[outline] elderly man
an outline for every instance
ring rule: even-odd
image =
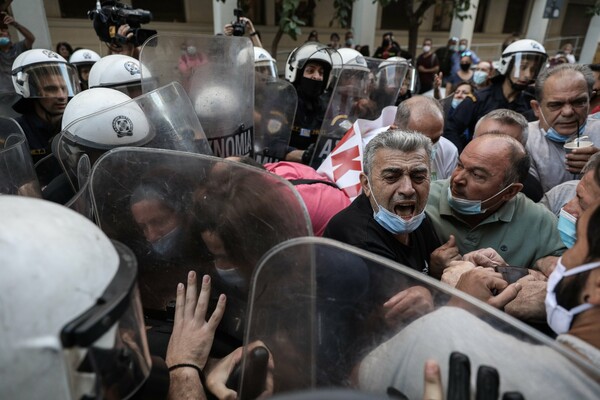
[[[529,123],[529,135],[527,147],[532,159],[531,172],[540,181],[544,192],[563,182],[577,178],[581,170],[592,154],[596,153],[600,144],[600,121],[587,117],[594,83],[594,77],[590,69],[586,66],[574,64],[563,64],[544,71],[538,78],[536,85],[536,100],[531,101],[532,107],[539,121]],[[571,145],[566,142],[587,134],[590,140],[580,142],[580,148],[575,143],[568,153],[565,147]]]
[[[564,249],[557,230],[555,217],[545,208],[532,202],[520,193],[529,167],[529,159],[521,143],[507,135],[490,133],[476,138],[468,144],[459,159],[458,165],[449,180],[432,182],[426,214],[431,218],[438,237],[443,241],[455,236],[460,253],[466,253],[472,250],[490,247],[497,251],[508,264],[513,266],[532,267],[539,261],[541,270],[547,266],[541,262],[548,256],[559,256]]]
[[[440,244],[429,219],[424,215],[430,186],[430,167],[431,141],[420,133],[397,130],[391,130],[379,134],[368,143],[364,152],[363,171],[360,176],[363,193],[358,196],[352,204],[331,219],[324,233],[324,237],[329,237],[358,247],[401,263],[424,273],[428,273],[431,254]]]
[[[362,192],[351,205],[334,216],[328,224],[323,236],[341,241],[390,259],[426,274],[432,270],[439,271],[450,261],[461,259],[455,247],[433,253],[440,244],[429,219],[424,215],[430,184],[430,169],[431,141],[421,133],[398,130],[389,130],[374,137],[366,146],[363,157],[363,171],[360,175]],[[422,286],[392,288],[393,293],[386,292],[391,298],[382,299],[384,319],[388,325],[393,325],[400,319],[408,318],[431,310],[433,304],[430,292]],[[371,278],[371,286],[390,285],[390,279],[373,271]]]
[[[514,111],[507,109],[497,109],[483,116],[477,123],[475,127],[474,137],[480,136],[487,133],[501,133],[506,134],[514,138],[526,146],[528,135],[528,122],[522,115]],[[544,193],[538,180],[533,175],[529,173],[523,183],[522,193],[535,202],[539,202]]]
[[[582,180],[571,180],[560,184],[545,193],[540,203],[547,207],[550,211],[558,217],[563,207],[569,204],[568,211],[576,217],[594,200],[600,197],[600,152],[591,156],[589,160],[581,171]]]
[[[425,96],[415,96],[399,104],[395,118],[394,124],[398,129],[405,130],[417,131],[428,137],[433,143],[431,160],[431,180],[444,179],[449,177],[456,166],[458,158],[458,151],[453,143],[442,136],[444,123],[443,113],[440,105],[435,99]]]

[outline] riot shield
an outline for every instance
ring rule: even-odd
[[[142,90],[146,91],[158,83],[163,85],[175,81],[181,83],[191,100],[195,111],[205,131],[214,155],[220,157],[237,156],[253,156],[254,144],[253,114],[254,98],[254,50],[249,38],[217,36],[160,34],[148,40],[143,47],[140,56],[142,66]]]
[[[87,154],[83,154],[79,159],[77,170],[77,186],[79,187],[79,191],[65,204],[65,206],[81,214],[92,221],[94,221],[93,210],[89,188],[89,180],[91,173],[91,163]]]
[[[62,130],[57,145],[52,147],[57,153],[62,169],[66,172],[73,189],[77,192],[80,188],[77,182],[79,159],[85,153],[90,159],[92,165],[101,154],[112,148],[124,146],[140,146],[183,151],[202,154],[210,154],[210,148],[203,129],[194,112],[193,106],[180,84],[174,82],[126,102],[80,118],[72,122]]]
[[[399,92],[408,67],[406,62],[371,59],[365,59],[368,67],[348,66],[342,68],[331,96],[319,134],[310,166],[317,169],[356,120],[361,119],[373,120],[378,118],[385,106],[393,105]]]
[[[291,134],[291,129],[295,114],[298,100],[296,91],[293,85],[286,81],[274,78],[268,75],[256,72],[255,77],[255,94],[254,117],[255,134],[254,149],[254,156],[257,161],[263,164],[283,160],[286,154]]]
[[[392,261],[332,240],[320,238],[299,238],[283,243],[268,253],[257,267],[251,284],[250,309],[246,331],[245,345],[261,340],[270,352],[273,360],[274,393],[329,387],[352,387],[375,394],[385,394],[390,386],[413,400],[422,398],[424,360],[432,358],[439,362],[445,387],[448,387],[448,360],[451,352],[458,351],[468,356],[474,371],[482,364],[496,368],[500,376],[500,392],[519,391],[527,398],[595,398],[600,391],[600,370],[580,355],[519,321],[452,287]],[[418,290],[428,300],[426,304],[413,300],[394,318],[390,318],[383,304],[394,295],[405,290]],[[471,387],[475,387],[475,373],[472,373]],[[247,378],[242,376],[242,389]],[[250,361],[245,357],[243,365]]]
[[[11,118],[0,117],[0,194],[10,194],[42,198],[40,187],[33,165],[25,135],[18,123]]]
[[[142,302],[147,314],[167,320],[174,304],[177,282],[186,282],[187,271],[195,270],[199,276],[206,273],[212,276],[214,299],[221,293],[227,293],[227,308],[219,329],[241,345],[247,299],[248,283],[259,258],[274,245],[290,238],[311,235],[310,220],[299,195],[287,181],[266,171],[240,163],[215,157],[175,151],[144,148],[119,148],[106,153],[94,164],[90,181],[90,189],[97,223],[108,236],[126,244],[137,256],[139,267],[139,280]]]

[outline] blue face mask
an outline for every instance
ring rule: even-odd
[[[541,116],[545,123],[550,128],[546,131],[540,127],[541,130],[544,134],[546,138],[557,143],[564,143],[574,134],[582,135],[585,129],[587,123],[587,119],[581,126],[580,124],[578,131],[572,134],[567,136],[559,134],[546,120],[542,112],[540,112]]]
[[[456,107],[465,99],[459,99],[453,98],[451,103],[451,107],[454,109],[456,109]]]
[[[410,233],[417,229],[425,218],[425,209],[419,214],[414,216],[410,219],[406,220],[382,207],[378,203],[371,188],[369,182],[369,187],[374,201],[378,208],[378,212],[374,212],[374,218],[384,229],[393,234],[403,234]]]
[[[6,37],[0,37],[0,46],[5,46],[9,44],[10,42],[10,38]]]
[[[482,204],[490,200],[499,195],[512,186],[512,184],[506,187],[497,193],[485,200],[472,200],[457,198],[453,198],[450,187],[449,186],[447,194],[448,198],[448,202],[451,208],[457,212],[464,215],[476,215],[485,213],[488,209],[482,209]]]
[[[480,85],[486,81],[488,77],[488,73],[484,71],[475,71],[473,77],[473,81],[475,84]]]
[[[178,226],[151,244],[154,252],[162,256],[166,256],[175,248],[179,241],[181,237],[182,231],[181,227]]]
[[[576,218],[563,209],[562,208],[559,215],[558,224],[558,228],[561,239],[567,248],[572,248],[576,240],[576,224],[577,218]]]

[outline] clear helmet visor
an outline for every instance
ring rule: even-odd
[[[92,395],[96,398],[115,399],[125,399],[131,397],[144,383],[150,374],[151,360],[145,332],[144,321],[139,292],[136,284],[137,268],[135,257],[131,251],[122,244],[114,242],[115,246],[119,251],[121,261],[119,268],[112,281],[95,305],[66,325],[61,332],[61,339],[67,357],[73,360],[71,372],[75,389],[78,395]]]
[[[518,53],[513,55],[513,64],[511,74],[514,79],[520,83],[527,84],[533,83],[545,65],[547,57],[544,55],[537,53]]]
[[[276,78],[277,78],[277,67],[275,63],[271,60],[267,60],[263,61],[255,62],[255,69],[256,73],[258,73]]]
[[[16,78],[17,82],[23,82],[24,86],[28,86],[29,90],[29,98],[53,98],[72,97],[81,91],[79,83],[79,76],[76,68],[69,64],[62,64],[53,63],[51,64],[36,64],[16,73]]]

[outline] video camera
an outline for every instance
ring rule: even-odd
[[[94,29],[101,40],[108,43],[116,45],[121,45],[128,41],[137,47],[143,44],[145,40],[157,33],[156,30],[141,29],[141,24],[149,23],[152,19],[152,12],[141,9],[134,9],[130,6],[116,1],[103,1],[101,7],[88,11],[88,16],[93,22]],[[122,36],[118,35],[118,28],[127,23],[131,28],[133,34],[133,38],[129,40]]]
[[[245,33],[245,23],[240,20],[240,17],[244,16],[243,15],[242,10],[240,9],[234,9],[234,15],[236,18],[236,20],[232,22],[233,30],[233,36],[243,36]]]

